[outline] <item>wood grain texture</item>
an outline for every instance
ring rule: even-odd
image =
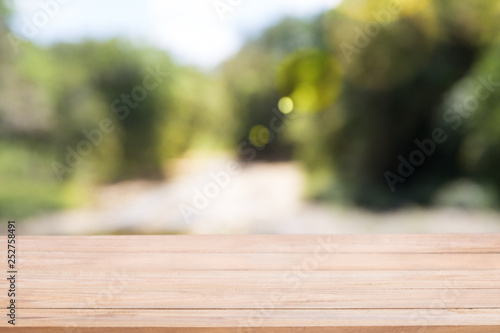
[[[74,242],[75,236],[62,236],[52,237],[49,243],[44,236],[23,236],[20,245],[25,252],[35,251],[96,252],[139,252],[218,253],[314,253],[318,247],[327,247],[335,253],[500,253],[500,237],[496,234],[426,234],[394,235],[376,234],[372,235],[360,234],[340,235],[192,235],[182,235],[120,236],[78,236],[78,242]]]
[[[430,253],[417,254],[413,253],[335,253],[321,252],[317,254],[285,253],[152,253],[148,252],[130,253],[109,252],[103,253],[67,252],[51,252],[41,256],[36,253],[28,256],[21,251],[19,259],[19,270],[24,272],[63,271],[88,271],[99,272],[106,271],[109,264],[113,262],[113,269],[132,272],[162,272],[172,270],[196,270],[200,271],[215,270],[294,270],[443,270],[480,270],[485,269],[500,270],[500,253]]]
[[[105,332],[153,332],[279,332],[408,333],[413,332],[452,333],[500,333],[500,234],[449,235],[280,235],[216,236],[93,236],[71,237],[18,237],[17,252],[17,315],[15,328],[10,327],[5,318],[0,323],[0,331],[27,332]],[[8,280],[2,279],[0,283],[0,303],[7,305]],[[7,248],[6,239],[1,239],[0,246]],[[6,257],[1,262],[6,268]]]

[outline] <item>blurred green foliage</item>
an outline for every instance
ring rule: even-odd
[[[498,181],[498,154],[500,126],[499,120],[498,88],[463,121],[466,125],[456,129],[446,112],[459,113],[458,108],[446,111],[447,99],[461,82],[475,80],[469,90],[461,90],[462,98],[474,97],[478,84],[477,77],[487,78],[493,76],[495,82],[500,82],[498,67],[498,39],[500,6],[494,1],[467,1],[462,4],[454,1],[346,1],[323,17],[323,34],[327,46],[314,52],[301,50],[291,55],[284,63],[278,83],[282,87],[282,93],[290,96],[297,106],[295,112],[300,114],[288,128],[295,144],[296,156],[308,166],[310,178],[310,196],[360,205],[375,209],[393,208],[406,204],[432,204],[442,188],[465,177],[477,183],[489,193],[500,193]],[[412,166],[409,174],[399,174],[401,158],[407,160],[414,151],[419,149],[415,142],[431,138],[434,130],[441,128],[448,139],[427,156],[423,165]],[[327,80],[316,85],[316,93],[304,94],[312,105],[318,105],[316,114],[307,114],[300,96],[294,97],[294,90],[309,82],[310,78],[297,79],[293,72],[301,71],[304,61],[316,68],[307,70],[308,75],[321,72]],[[340,63],[342,76],[341,92],[335,101],[319,107],[316,96],[334,96],[337,91],[336,76],[328,76],[324,65],[316,60],[318,52],[328,52],[331,58]],[[398,181],[388,181],[387,172],[399,177]],[[495,202],[495,198],[490,197],[487,202]]]
[[[86,41],[75,44],[64,43],[44,48],[23,41],[19,54],[15,53],[8,38],[8,30],[2,25],[0,33],[0,70],[2,77],[0,84],[0,207],[0,215],[21,218],[46,211],[63,209],[88,200],[89,189],[95,184],[132,179],[157,179],[168,176],[168,161],[191,150],[229,150],[234,134],[234,129],[226,124],[234,119],[222,80],[207,75],[194,68],[177,66],[165,52],[149,47],[138,47],[120,39],[102,42]]]
[[[406,204],[428,204],[451,201],[442,198],[447,188],[482,188],[488,195],[487,206],[497,205],[500,194],[500,90],[497,86],[471,113],[461,113],[460,106],[470,96],[475,96],[481,78],[500,82],[499,4],[495,1],[413,0],[345,0],[339,7],[308,20],[287,18],[246,42],[241,51],[211,73],[177,64],[164,52],[152,47],[134,45],[123,40],[85,41],[42,47],[24,41],[18,54],[13,53],[8,27],[0,25],[0,216],[22,217],[73,206],[86,200],[89,187],[95,184],[139,178],[154,179],[168,177],[169,161],[193,150],[235,152],[243,161],[297,159],[307,167],[309,179],[308,195],[313,198],[359,205],[375,209],[391,208]],[[397,176],[401,161],[418,148],[414,141],[429,139],[436,128],[442,128],[447,138],[404,181],[394,182],[394,193],[387,182],[387,171]],[[0,1],[0,15],[3,23],[10,14]],[[469,184],[464,178],[475,185],[455,186],[454,182]]]
[[[289,57],[284,60],[282,66],[278,69],[277,84],[283,94],[291,98],[297,111],[302,112],[317,112],[331,105],[336,99],[340,93],[342,76],[340,67],[336,60],[328,52],[312,49],[304,49],[294,53]]]

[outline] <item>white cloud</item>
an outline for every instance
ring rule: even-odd
[[[241,45],[243,41],[236,31],[224,25],[219,21],[210,1],[204,0],[195,0],[183,2],[171,2],[159,0],[148,0],[149,15],[152,19],[154,26],[151,36],[155,43],[173,52],[184,63],[194,63],[206,67],[213,66],[237,51]]]

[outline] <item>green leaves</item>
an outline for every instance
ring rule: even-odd
[[[339,95],[342,88],[342,75],[340,66],[335,58],[328,53],[324,51],[312,49],[304,49],[293,53],[283,61],[281,65],[278,69],[277,80],[277,86],[283,95],[290,97],[298,112],[312,113],[317,112],[326,108],[334,103]]]

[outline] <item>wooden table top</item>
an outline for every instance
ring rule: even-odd
[[[15,327],[8,323],[9,290],[10,280],[0,279],[1,320],[0,331],[32,332],[313,332],[378,333],[457,332],[500,333],[500,234],[442,234],[438,235],[246,235],[212,236],[96,236],[18,237],[16,245],[15,301],[16,313]],[[7,242],[4,236],[1,243],[4,276],[9,277],[7,263]]]

